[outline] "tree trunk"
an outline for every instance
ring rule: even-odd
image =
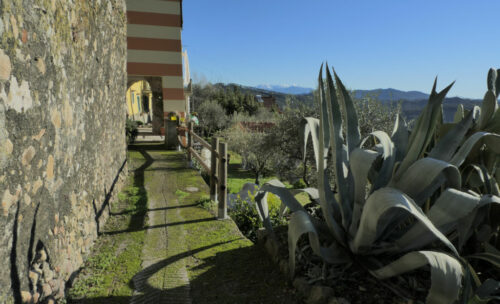
[[[260,186],[260,174],[257,170],[255,173],[255,184]]]

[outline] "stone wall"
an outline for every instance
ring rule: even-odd
[[[0,260],[4,263],[0,269],[0,303],[28,301],[41,301],[52,302],[64,295],[64,284],[77,272],[107,216],[109,202],[117,191],[126,169],[126,147],[124,130],[126,111],[125,95],[126,85],[126,10],[124,0],[0,0]]]

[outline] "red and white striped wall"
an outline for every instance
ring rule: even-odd
[[[162,81],[164,115],[175,110],[183,115],[186,110],[186,99],[184,95],[181,34],[182,26],[182,0],[127,0],[127,11],[128,25],[127,30],[128,52],[127,66],[128,76],[148,76],[161,77]]]

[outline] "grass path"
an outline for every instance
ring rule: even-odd
[[[244,238],[231,220],[217,221],[210,212],[200,207],[197,202],[208,194],[208,188],[197,172],[186,167],[187,163],[182,153],[160,151],[159,146],[137,145],[129,154],[131,171],[136,168],[129,185],[119,201],[112,205],[113,214],[108,221],[103,235],[96,241],[95,249],[85,266],[82,272],[69,292],[68,303],[75,303],[298,303],[295,294],[277,268],[269,259],[265,251]],[[196,191],[188,187],[196,187]]]

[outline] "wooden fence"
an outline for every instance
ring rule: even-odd
[[[210,198],[214,201],[218,201],[218,218],[223,219],[227,218],[227,170],[228,164],[227,143],[219,142],[219,138],[213,137],[210,144],[193,131],[193,123],[190,122],[187,129],[180,129],[181,131],[185,131],[188,137],[187,146],[182,146],[187,149],[188,161],[191,163],[193,156],[210,176]],[[197,142],[210,151],[211,155],[210,165],[206,164],[202,157],[193,148],[194,142]],[[180,144],[183,141],[179,140]]]

